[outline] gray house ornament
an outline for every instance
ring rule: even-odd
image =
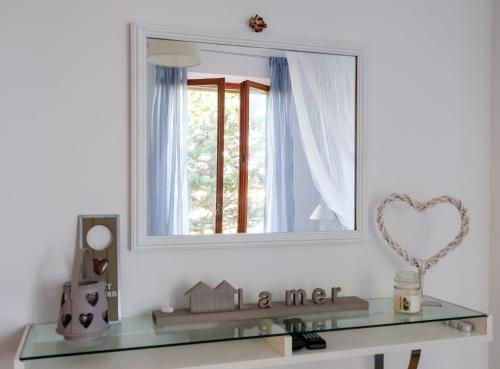
[[[192,313],[201,312],[207,311],[205,305],[213,291],[210,287],[203,282],[200,281],[194,286],[185,293],[185,296],[189,297],[190,310]]]
[[[238,291],[226,281],[222,281],[218,286],[213,289],[201,281],[198,283],[185,293],[185,296],[188,296],[190,300],[190,312],[193,313],[221,312],[222,311],[232,311],[236,309],[235,304],[235,296]]]

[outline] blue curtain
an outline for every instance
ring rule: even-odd
[[[187,126],[188,122],[187,101],[187,69],[155,66],[151,117],[149,122],[148,163],[148,233],[153,236],[189,234],[188,202],[187,187]]]
[[[271,79],[268,104],[266,136],[266,191],[265,232],[292,232],[294,228],[293,166],[292,164],[293,156],[292,125],[296,117],[295,107],[293,102],[291,85],[287,59],[280,57],[270,57],[270,73]]]

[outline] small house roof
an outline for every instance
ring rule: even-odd
[[[208,285],[201,281],[194,286],[190,289],[183,295],[188,296],[201,293],[209,293],[213,291]]]
[[[224,280],[216,287],[215,287],[214,291],[221,292],[228,292],[235,293],[238,291],[233,287],[228,283],[228,282]]]

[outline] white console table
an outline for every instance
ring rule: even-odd
[[[431,347],[492,341],[491,316],[450,303],[435,299],[441,306],[425,306],[421,313],[412,315],[399,314],[393,311],[391,298],[369,300],[370,306],[369,311],[340,312],[302,315],[294,317],[301,319],[300,327],[289,322],[288,317],[272,319],[249,320],[157,327],[149,316],[126,318],[106,332],[102,339],[84,342],[68,342],[55,333],[55,324],[37,324],[27,326],[20,344],[14,364],[15,369],[67,369],[80,368],[105,369],[241,369],[262,368],[370,355],[374,355],[374,368],[383,369],[383,354],[400,351],[412,351],[412,357],[409,368],[417,369],[420,353]],[[295,329],[318,332],[327,342],[327,348],[322,350],[306,350],[292,351],[292,339],[291,332]],[[471,322],[474,328],[472,332],[462,332],[449,323],[459,321]]]

